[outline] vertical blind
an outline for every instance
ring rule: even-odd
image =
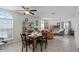
[[[6,11],[0,10],[0,38],[12,38],[12,32],[13,30],[12,31],[13,27],[13,19],[11,15]]]

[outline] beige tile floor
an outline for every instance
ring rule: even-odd
[[[76,47],[75,42],[75,38],[72,36],[55,36],[54,39],[50,40],[48,40],[48,46],[46,50],[43,46],[43,51],[46,52],[78,52],[79,51]],[[21,52],[21,42],[15,42],[17,43],[8,44],[0,46],[0,52]],[[38,43],[38,48],[37,46],[36,52],[40,52],[40,47]],[[30,52],[32,52],[32,47],[27,50]],[[25,50],[24,51],[25,53]]]

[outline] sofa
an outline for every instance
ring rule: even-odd
[[[61,30],[60,30],[54,33],[54,35],[63,36],[64,35],[64,31],[66,30],[63,29]]]

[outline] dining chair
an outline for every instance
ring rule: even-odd
[[[37,43],[40,43],[40,47],[42,53],[43,50],[43,44],[45,44],[45,48],[47,48],[48,41],[47,40],[47,31],[41,31],[42,35],[43,36],[39,36],[37,39]]]
[[[41,43],[43,47],[43,42],[45,44],[45,48],[47,48],[48,43],[47,36],[47,31],[43,31],[45,32],[42,32],[42,42]],[[41,50],[42,52],[42,48],[41,46]]]
[[[19,34],[21,35],[22,47],[22,52],[25,47],[26,49],[26,53],[27,51],[27,46],[29,46],[29,48],[31,43],[32,45],[32,42],[28,37],[26,34],[22,33],[23,34]]]

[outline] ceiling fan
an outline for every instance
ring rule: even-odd
[[[24,16],[26,14],[30,14],[35,15],[35,13],[32,13],[38,11],[34,9],[32,10],[31,8],[27,7],[27,8],[23,6],[20,6],[25,10],[16,10],[19,11],[24,11]]]

